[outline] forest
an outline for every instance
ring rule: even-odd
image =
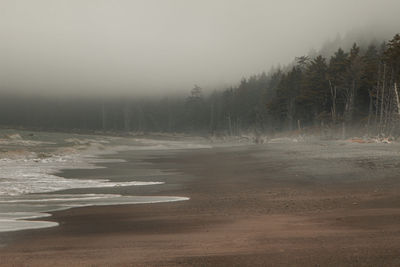
[[[400,135],[400,102],[399,93],[400,71],[400,35],[396,34],[390,41],[359,46],[356,42],[348,51],[338,48],[334,54],[329,56],[319,55],[297,57],[290,65],[242,79],[237,86],[211,92],[204,92],[201,87],[196,85],[188,91],[187,96],[172,96],[160,98],[137,98],[133,97],[109,98],[96,97],[88,98],[77,98],[48,97],[41,95],[17,95],[10,93],[1,93],[0,104],[0,125],[7,127],[17,127],[66,131],[135,132],[147,133],[151,132],[190,133],[209,135],[239,135],[246,132],[250,132],[269,135],[283,132],[292,133],[321,133],[335,137],[342,137],[359,135],[396,137]]]

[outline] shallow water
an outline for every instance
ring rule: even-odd
[[[34,229],[58,226],[57,222],[30,220],[31,219],[45,218],[50,216],[49,212],[79,207],[108,205],[137,204],[169,202],[188,200],[188,198],[184,197],[154,196],[125,196],[109,194],[39,194],[37,195],[30,195],[8,198],[3,198],[0,201],[0,232],[5,232],[29,229]]]
[[[68,169],[88,169],[105,168],[97,165],[103,163],[121,162],[123,160],[113,159],[101,159],[99,155],[111,154],[123,151],[163,150],[208,148],[211,146],[190,142],[185,142],[143,139],[103,137],[97,136],[77,136],[66,138],[66,134],[40,133],[33,134],[35,140],[30,140],[27,135],[13,134],[11,138],[1,138],[0,146],[2,153],[0,153],[0,232],[51,227],[58,226],[55,222],[46,221],[45,218],[49,216],[48,212],[76,207],[99,205],[107,205],[153,203],[189,200],[185,197],[145,196],[124,196],[117,194],[81,194],[62,194],[56,192],[68,189],[84,189],[159,185],[164,183],[152,180],[146,181],[136,181],[134,177],[126,177],[123,182],[116,182],[106,178],[102,179],[88,179],[84,177],[77,179],[69,179],[54,175],[61,170]],[[30,220],[34,218],[43,218],[43,220]]]

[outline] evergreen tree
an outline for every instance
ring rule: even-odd
[[[329,85],[327,78],[327,69],[326,59],[321,56],[319,56],[311,61],[308,65],[305,71],[304,76],[302,80],[300,92],[299,96],[297,98],[297,105],[303,119],[304,123],[315,125],[317,121],[324,121],[329,113],[328,101]]]
[[[340,47],[336,53],[331,57],[327,73],[327,77],[329,85],[330,97],[330,109],[331,117],[333,124],[336,124],[338,117],[342,113],[340,110],[344,111],[342,107],[344,102],[342,92],[346,86],[345,83],[345,77],[348,64],[348,54],[344,52]]]

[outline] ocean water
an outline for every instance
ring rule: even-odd
[[[115,182],[108,179],[68,179],[55,175],[59,171],[65,169],[84,169],[103,168],[95,164],[109,162],[119,162],[123,160],[115,159],[100,159],[100,155],[116,153],[120,151],[133,151],[210,148],[210,146],[193,142],[185,142],[130,138],[94,137],[85,137],[79,136],[72,138],[67,138],[63,135],[51,134],[41,134],[35,133],[36,140],[17,134],[9,135],[4,138],[0,138],[0,195],[0,232],[14,231],[50,227],[54,227],[59,224],[45,220],[49,216],[49,212],[77,207],[100,205],[107,205],[152,203],[189,200],[185,197],[171,196],[124,196],[116,194],[61,194],[56,191],[68,189],[81,189],[138,186],[152,186],[162,184],[158,181],[135,181],[135,177],[126,177],[126,182]]]

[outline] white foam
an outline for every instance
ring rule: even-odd
[[[96,188],[105,187],[150,185],[161,184],[153,181],[143,182],[132,181],[128,182],[112,182],[108,180],[78,179],[68,179],[52,174],[64,169],[86,169],[103,168],[95,164],[101,163],[122,162],[124,160],[112,159],[101,159],[97,157],[98,155],[113,154],[119,151],[140,150],[161,150],[210,148],[211,146],[207,145],[176,141],[164,141],[148,139],[133,139],[134,145],[120,145],[108,147],[98,146],[92,144],[84,150],[78,150],[70,149],[59,154],[54,154],[46,158],[37,158],[30,154],[25,154],[18,158],[6,158],[0,159],[0,196],[11,195],[18,195],[32,193],[36,193],[51,192],[61,190],[77,188]],[[86,140],[80,142],[86,143],[90,141]]]
[[[194,143],[193,142],[179,141],[162,140],[146,139],[140,139],[136,138],[135,141],[144,145],[146,145],[142,147],[138,147],[139,149],[144,150],[169,150],[190,149],[208,149],[213,147],[211,145]]]
[[[34,193],[51,192],[61,190],[77,188],[95,188],[106,187],[129,186],[136,186],[162,184],[159,182],[148,181],[144,182],[135,181],[125,182],[112,182],[106,179],[96,180],[98,179],[68,179],[51,174],[63,169],[70,169],[74,168],[81,169],[86,169],[103,168],[93,164],[104,162],[121,162],[121,160],[101,160],[96,158],[79,154],[81,155],[65,155],[63,156],[55,155],[49,158],[41,159],[34,158],[6,159],[0,160],[0,196],[14,195],[14,196],[23,194]]]
[[[0,219],[0,232],[7,232],[24,230],[33,229],[37,229],[53,227],[58,226],[59,224],[55,222],[45,221],[35,221],[15,220],[6,220]]]
[[[53,227],[57,226],[59,223],[41,220],[42,221],[31,221],[32,219],[45,218],[50,216],[49,212],[59,210],[63,210],[71,208],[93,206],[115,205],[132,204],[145,204],[152,203],[171,202],[188,200],[190,199],[185,197],[155,196],[124,196],[112,194],[78,194],[56,195],[49,195],[33,195],[21,196],[16,200],[11,199],[0,202],[2,210],[13,210],[15,205],[26,211],[12,212],[0,212],[0,232],[4,232]],[[47,206],[49,202],[52,202],[52,206]],[[31,210],[38,210],[35,212]]]
[[[140,197],[103,194],[49,194],[52,192],[69,189],[86,188],[101,188],[156,185],[164,183],[156,181],[135,181],[133,176],[129,182],[117,182],[106,179],[68,179],[54,175],[59,171],[65,169],[87,169],[104,168],[97,163],[123,162],[123,160],[113,159],[99,159],[98,155],[113,154],[120,151],[141,150],[162,150],[212,148],[211,146],[189,142],[150,140],[152,139],[130,139],[116,145],[104,145],[111,143],[107,140],[70,138],[63,141],[76,144],[71,147],[61,147],[53,153],[46,153],[44,158],[38,156],[34,153],[22,148],[18,153],[5,153],[0,160],[0,232],[49,227],[55,227],[58,223],[42,221],[28,221],[33,218],[43,218],[50,215],[46,212],[74,207],[78,207],[98,205],[108,205],[152,203],[187,200],[189,198],[179,197]],[[31,143],[20,138],[14,138],[15,140],[5,140],[4,144],[20,145],[20,147],[47,144],[51,143],[39,141]]]

